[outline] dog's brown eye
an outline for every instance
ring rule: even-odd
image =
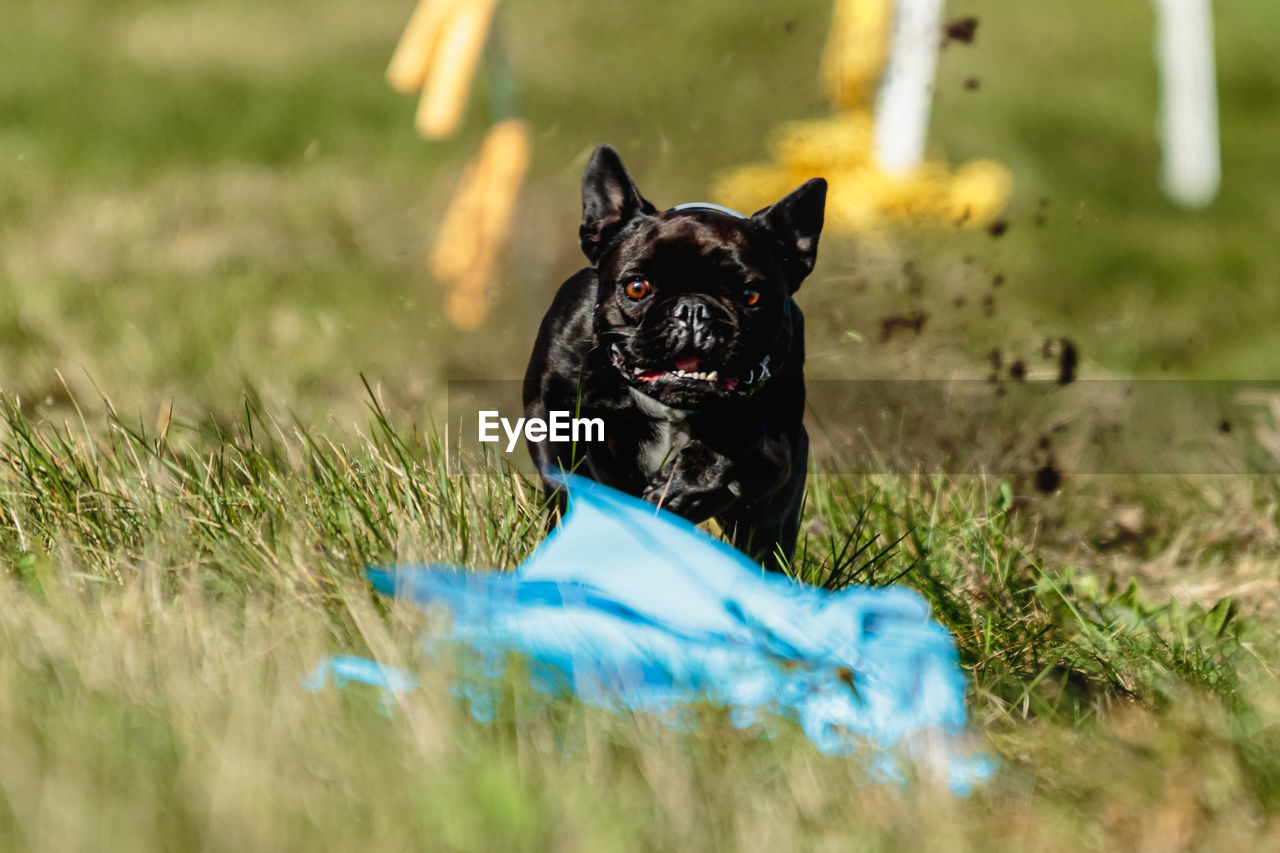
[[[760,301],[760,293],[757,291],[748,289],[743,291],[742,296],[743,300],[747,306],[754,306]]]
[[[638,301],[648,295],[651,289],[651,284],[646,280],[640,279],[636,279],[627,283],[623,289],[628,298]]]

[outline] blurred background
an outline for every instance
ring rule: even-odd
[[[54,409],[102,391],[118,408],[148,417],[173,403],[177,418],[238,410],[246,389],[305,418],[363,418],[363,372],[397,411],[419,419],[441,414],[447,380],[517,378],[554,287],[584,263],[576,245],[581,169],[595,144],[615,144],[645,194],[660,206],[715,199],[715,182],[730,169],[770,158],[770,146],[786,122],[830,115],[819,64],[833,14],[831,0],[786,0],[761,6],[721,0],[606,4],[574,0],[503,0],[460,129],[444,141],[426,142],[414,132],[415,101],[392,90],[383,73],[412,9],[411,0],[110,0],[9,1],[0,45],[0,385],[33,406]],[[1280,6],[1267,0],[1215,2],[1223,177],[1218,199],[1202,211],[1172,205],[1160,192],[1152,7],[1142,0],[1080,0],[1064,5],[968,0],[947,5],[946,16],[976,18],[972,41],[952,40],[942,47],[929,138],[930,156],[954,164],[991,157],[1013,174],[1013,192],[994,227],[902,226],[824,238],[818,269],[797,296],[809,319],[809,375],[816,379],[988,377],[1018,362],[1028,378],[1057,376],[1063,337],[1074,343],[1081,377],[1256,379],[1279,376],[1280,264],[1280,79],[1274,61]],[[460,331],[443,318],[444,285],[429,274],[428,256],[453,190],[488,126],[511,109],[529,125],[532,159],[479,328]]]

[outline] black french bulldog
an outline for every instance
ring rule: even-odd
[[[822,178],[811,179],[779,201],[749,217],[711,205],[684,205],[661,212],[641,196],[614,149],[603,144],[594,153],[584,173],[580,245],[591,264],[562,284],[541,324],[522,387],[526,418],[547,419],[551,410],[604,419],[604,441],[592,443],[528,442],[548,497],[561,488],[545,471],[573,471],[648,500],[697,523],[715,517],[737,548],[776,571],[794,552],[806,475],[809,442],[802,420],[805,399],[803,317],[792,296],[814,266],[828,186]]]

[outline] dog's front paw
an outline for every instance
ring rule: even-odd
[[[671,508],[666,505],[666,500],[670,495],[670,481],[669,477],[663,477],[660,481],[657,478],[644,488],[641,494],[642,499],[657,506],[665,506],[665,508]]]
[[[642,499],[694,522],[700,522],[719,513],[735,502],[740,492],[737,482],[727,476],[725,460],[720,458],[700,441],[694,440],[680,452],[670,464],[654,474],[649,483],[642,492]]]

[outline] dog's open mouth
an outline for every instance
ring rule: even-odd
[[[764,383],[771,376],[768,356],[748,371],[745,376],[730,376],[717,369],[707,369],[707,365],[696,356],[689,356],[674,360],[668,367],[638,366],[628,365],[620,344],[614,344],[611,349],[611,355],[614,366],[641,385],[682,385],[690,387],[700,386],[719,389],[726,392],[746,391]]]

